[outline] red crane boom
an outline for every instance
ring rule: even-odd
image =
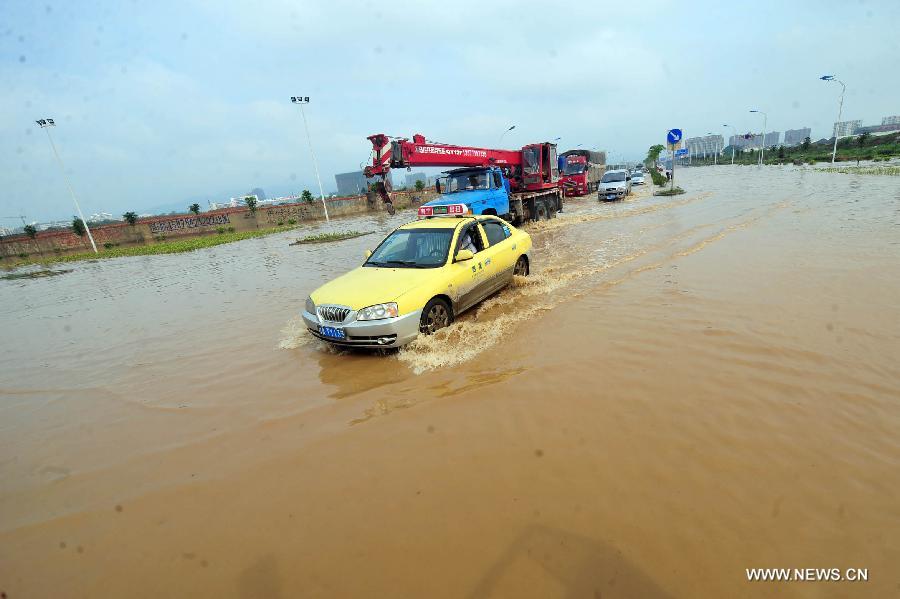
[[[373,146],[372,164],[365,167],[364,174],[367,178],[381,177],[376,187],[383,200],[390,204],[390,189],[387,176],[392,168],[433,167],[483,167],[496,166],[505,169],[513,190],[537,191],[559,186],[558,163],[555,144],[547,142],[528,145],[519,150],[491,149],[426,142],[424,135],[414,134],[412,141],[405,139],[391,140],[386,134],[376,134],[368,137]]]

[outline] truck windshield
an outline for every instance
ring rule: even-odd
[[[622,182],[626,180],[626,175],[622,172],[611,172],[603,175],[601,182],[603,183],[618,182]]]
[[[430,229],[416,228],[396,230],[381,243],[362,266],[366,267],[405,268],[434,268],[443,266],[446,262],[454,229],[448,228]]]
[[[585,163],[567,163],[564,169],[563,174],[568,175],[574,175],[583,173],[585,169]]]
[[[541,173],[540,154],[539,149],[535,147],[529,147],[524,149],[522,154],[523,160],[523,169],[526,174],[537,174]]]
[[[440,177],[441,193],[444,194],[453,193],[461,191],[480,190],[489,190],[488,175],[486,171],[469,172],[453,173],[445,177]]]

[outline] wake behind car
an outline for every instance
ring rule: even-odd
[[[421,219],[396,228],[368,256],[362,265],[313,291],[307,300],[302,316],[307,329],[317,338],[342,347],[379,348],[399,347],[413,341],[420,333],[429,334],[452,323],[454,318],[510,283],[514,275],[527,276],[530,270],[532,241],[529,235],[495,216],[469,214],[467,206],[460,204],[424,206],[419,209]]]
[[[631,193],[632,181],[632,177],[628,170],[613,170],[605,173],[601,179],[598,190],[598,200],[615,200],[623,198]]]

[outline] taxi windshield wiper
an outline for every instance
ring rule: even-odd
[[[384,264],[396,264],[409,267],[418,268],[423,268],[426,266],[421,265],[414,261],[393,260],[389,260]]]

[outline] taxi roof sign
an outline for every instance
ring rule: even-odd
[[[436,205],[432,206],[426,205],[420,206],[418,210],[418,216],[421,217],[446,216],[463,216],[469,212],[469,208],[464,204],[454,204]]]

